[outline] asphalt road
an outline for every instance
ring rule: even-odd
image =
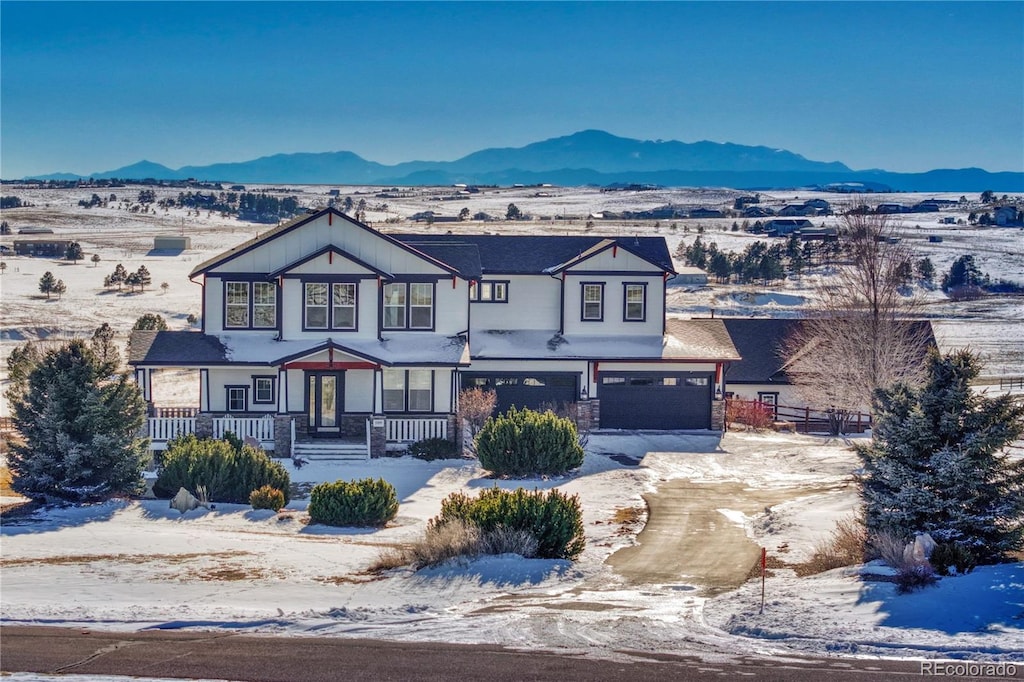
[[[539,680],[613,682],[726,679],[747,679],[763,681],[844,682],[921,678],[920,663],[913,662],[836,659],[757,659],[738,657],[734,663],[708,663],[693,657],[628,652],[640,661],[622,662],[543,652],[525,652],[490,646],[398,642],[320,637],[264,637],[214,632],[150,631],[123,633],[52,627],[0,627],[0,671],[87,675],[128,675],[163,678],[212,678],[253,682],[333,682],[337,680],[444,680],[504,682]],[[1017,679],[1024,679],[1024,665],[1020,665]]]

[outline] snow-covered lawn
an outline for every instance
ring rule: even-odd
[[[86,625],[98,629],[211,628],[284,635],[368,636],[404,640],[488,643],[608,656],[624,651],[691,653],[717,658],[738,654],[799,653],[1024,659],[1024,563],[982,568],[965,577],[943,579],[938,586],[910,596],[895,596],[892,584],[863,579],[855,570],[838,570],[804,579],[780,569],[769,579],[767,611],[759,616],[759,582],[713,598],[704,597],[699,576],[685,578],[685,557],[680,557],[679,578],[662,584],[634,584],[606,563],[614,552],[633,545],[643,523],[617,523],[617,509],[642,506],[642,494],[656,491],[667,481],[684,479],[697,485],[733,482],[748,491],[804,490],[766,514],[747,515],[721,508],[722,523],[742,525],[749,537],[789,563],[799,561],[857,501],[849,478],[858,463],[846,444],[808,436],[731,433],[720,439],[713,435],[600,434],[592,436],[584,466],[577,475],[546,480],[494,481],[469,460],[425,462],[408,458],[375,460],[365,463],[315,463],[291,471],[294,482],[380,476],[396,485],[401,503],[397,519],[384,530],[342,529],[306,524],[304,500],[295,500],[280,514],[228,504],[180,515],[163,501],[117,501],[99,505],[47,510],[27,519],[4,518],[2,528],[2,623]],[[403,568],[378,576],[366,570],[383,549],[416,539],[449,493],[495,486],[558,489],[581,496],[588,544],[579,562],[528,560],[509,555],[458,562],[416,572]]]

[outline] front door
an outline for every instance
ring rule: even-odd
[[[340,431],[340,423],[342,408],[344,401],[344,372],[307,372],[306,386],[307,408],[309,431],[310,435],[321,436],[339,435]]]

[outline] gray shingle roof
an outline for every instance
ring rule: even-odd
[[[798,319],[768,319],[764,318],[752,319],[726,318],[721,320],[743,360],[729,364],[725,374],[726,381],[736,383],[788,383],[788,378],[781,371],[784,362],[781,356],[782,342],[803,322]]]
[[[225,348],[216,337],[193,331],[167,331],[135,330],[131,332],[128,364],[135,365],[196,366],[225,363],[227,359]]]

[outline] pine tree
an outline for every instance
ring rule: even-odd
[[[17,394],[21,394],[27,389],[29,376],[36,365],[40,362],[42,355],[37,345],[30,341],[13,349],[7,359],[8,379],[11,383],[9,390]]]
[[[101,260],[101,257],[97,254],[93,254],[90,259],[93,264],[95,268]]]
[[[66,249],[65,257],[67,260],[71,260],[75,262],[84,258],[84,254],[81,245],[77,242],[71,242]]]
[[[111,284],[117,285],[119,291],[121,291],[123,284],[127,281],[128,274],[123,265],[118,263],[110,277]]]
[[[8,391],[14,423],[25,441],[12,443],[9,465],[14,477],[13,487],[19,492],[34,497],[53,497],[72,500],[101,499],[112,495],[136,493],[141,487],[141,474],[146,455],[146,440],[136,437],[145,420],[146,406],[136,385],[124,374],[107,378],[104,365],[80,339],[48,352],[29,376],[27,390],[23,395]]]
[[[107,374],[112,373],[118,370],[120,366],[120,356],[117,346],[114,341],[115,337],[115,333],[113,329],[109,324],[105,322],[95,329],[91,339],[90,349],[96,355],[98,360],[108,367]]]
[[[160,331],[169,329],[163,317],[158,314],[146,313],[138,318],[133,326],[133,330],[156,330]]]
[[[137,282],[141,291],[145,291],[145,286],[151,284],[152,280],[150,273],[144,265],[140,265],[135,274],[137,278]]]
[[[46,271],[39,281],[39,291],[45,294],[48,301],[50,298],[50,293],[54,291],[54,288],[57,282],[52,272]]]
[[[58,299],[62,298],[63,293],[66,293],[67,287],[63,280],[58,279],[54,285],[52,291],[58,295]]]
[[[1018,404],[1008,395],[991,398],[975,393],[969,384],[980,372],[980,362],[969,351],[961,350],[942,357],[933,351],[927,362],[927,380],[921,388],[911,388],[904,384],[876,392],[874,436],[871,444],[856,447],[866,472],[861,485],[868,527],[872,530],[890,530],[905,536],[925,531],[941,542],[957,542],[968,546],[981,561],[997,561],[1004,553],[1024,547],[1024,461],[1010,461],[1003,449],[1024,433],[1024,405]]]

